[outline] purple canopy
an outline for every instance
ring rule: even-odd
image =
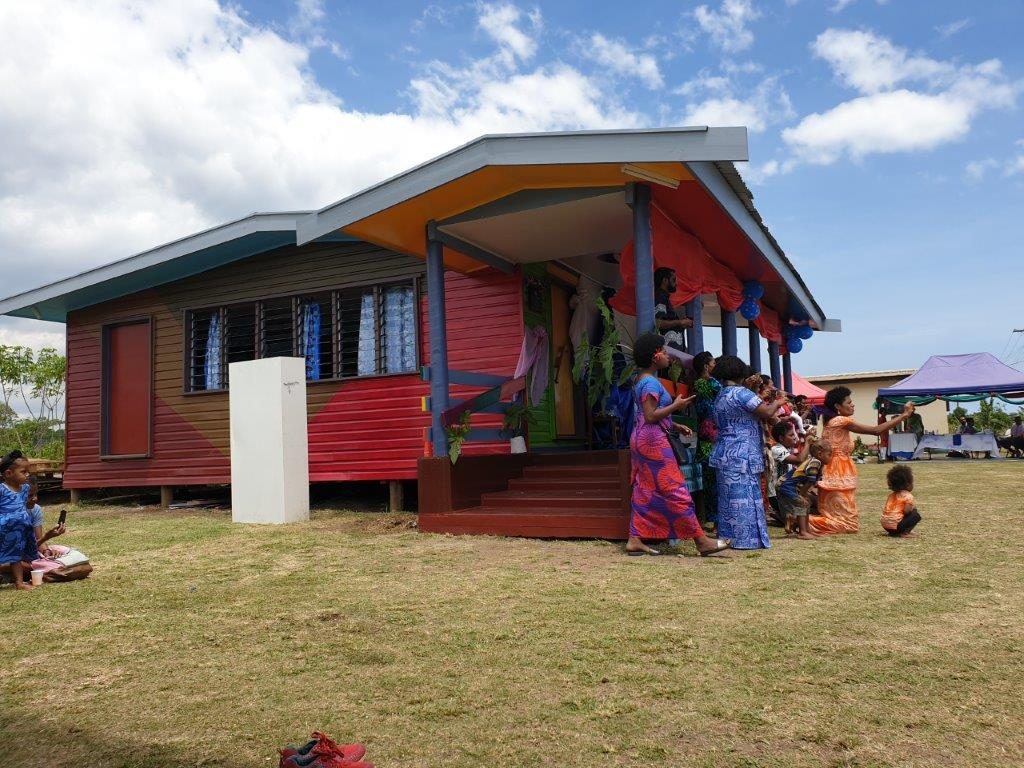
[[[878,397],[933,396],[963,394],[1011,393],[1024,392],[1024,374],[1004,364],[988,352],[956,355],[939,355],[930,357],[919,370],[888,388],[878,390]]]

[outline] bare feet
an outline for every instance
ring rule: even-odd
[[[15,589],[20,590],[30,591],[35,588],[32,584],[23,582],[17,582],[15,585]]]
[[[797,536],[798,539],[803,540],[815,540],[820,537],[807,533],[799,533]]]

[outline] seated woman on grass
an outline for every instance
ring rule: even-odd
[[[24,582],[25,573],[31,569],[31,562],[38,557],[37,544],[29,512],[26,508],[26,501],[30,490],[28,463],[20,451],[13,451],[0,459],[0,568],[13,574],[15,589],[31,590],[32,586]]]
[[[855,496],[857,485],[857,470],[851,455],[853,447],[852,433],[876,436],[882,435],[907,420],[914,411],[912,402],[905,405],[902,414],[881,424],[869,425],[860,424],[853,421],[855,407],[851,398],[851,391],[845,387],[837,387],[826,392],[824,426],[820,441],[831,446],[833,453],[832,459],[823,468],[821,478],[818,483],[818,515],[809,515],[808,522],[810,533],[818,534],[856,533],[859,528],[859,513]]]

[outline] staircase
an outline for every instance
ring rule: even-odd
[[[627,538],[629,493],[628,457],[624,469],[618,450],[568,453],[531,454],[519,477],[508,479],[506,489],[481,493],[479,506],[454,511],[419,515],[419,527],[421,531],[460,534],[481,534],[541,538],[580,538],[623,539]]]

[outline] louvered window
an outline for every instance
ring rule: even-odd
[[[268,299],[249,304],[193,310],[186,313],[186,391],[195,392],[225,390],[228,386],[228,367],[230,363],[268,357],[295,356],[305,358],[307,380],[314,381],[415,372],[418,366],[418,284],[414,279],[401,282],[344,288],[315,294]]]

